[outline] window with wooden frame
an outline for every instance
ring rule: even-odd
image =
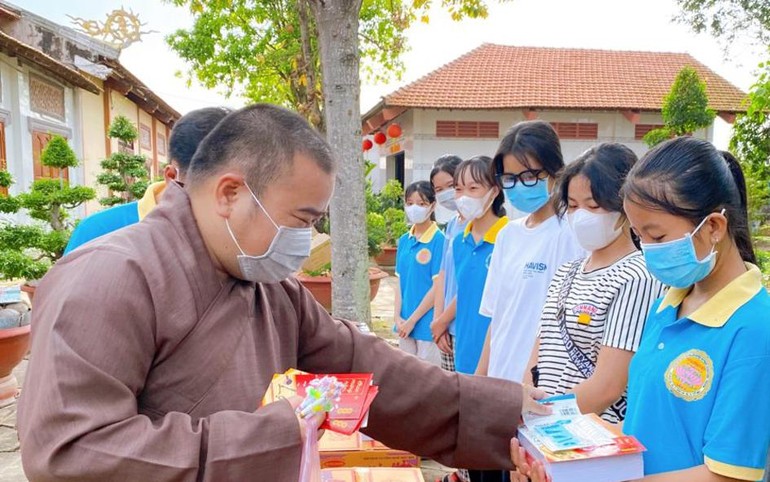
[[[38,131],[32,131],[33,155],[34,177],[35,180],[44,179],[59,179],[60,171],[63,179],[68,180],[68,169],[64,169],[62,170],[43,165],[41,160],[42,152],[53,136],[49,133]]]
[[[144,150],[152,150],[152,132],[150,127],[144,124],[140,124],[139,134],[140,144],[140,148]]]
[[[156,136],[157,153],[162,156],[166,156],[167,154],[166,136],[158,132]]]
[[[499,122],[471,121],[436,121],[436,137],[455,138],[488,138],[495,139],[499,138]]]
[[[635,124],[635,132],[634,136],[635,140],[642,140],[646,134],[653,130],[664,127],[664,125],[660,124]]]
[[[598,123],[585,123],[563,122],[552,122],[551,124],[557,133],[560,139],[573,140],[594,139],[598,138]]]

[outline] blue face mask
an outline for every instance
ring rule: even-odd
[[[550,197],[547,179],[541,179],[533,186],[525,186],[522,182],[518,182],[511,188],[504,189],[505,197],[512,206],[519,211],[526,213],[534,213],[546,204]]]
[[[702,260],[698,259],[693,241],[693,237],[708,219],[708,216],[698,225],[692,233],[688,233],[682,238],[670,242],[650,244],[641,243],[642,249],[647,268],[651,274],[663,284],[671,287],[683,289],[691,286],[707,277],[715,266],[717,252],[712,248],[711,252]]]

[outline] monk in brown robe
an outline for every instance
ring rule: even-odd
[[[144,221],[92,242],[59,261],[39,284],[33,312],[32,354],[17,413],[23,468],[31,481],[297,481],[306,420],[297,417],[289,400],[258,407],[273,374],[294,367],[313,373],[373,372],[380,391],[371,409],[367,434],[390,446],[430,457],[455,467],[511,469],[508,447],[523,409],[533,409],[542,393],[504,380],[447,373],[389,346],[384,340],[361,334],[353,324],[332,318],[292,276],[309,253],[311,227],[327,208],[333,189],[336,164],[329,145],[298,115],[271,105],[254,105],[228,115],[202,142],[186,175],[186,186],[169,185],[160,204]]]

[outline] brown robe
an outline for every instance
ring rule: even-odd
[[[381,391],[373,404],[366,433],[390,446],[430,457],[452,466],[476,468],[509,468],[508,444],[520,416],[521,389],[504,380],[450,374],[395,349],[376,337],[363,335],[352,324],[332,319],[294,279],[267,286],[218,276],[201,238],[185,191],[172,184],[157,209],[142,222],[91,243],[59,261],[37,288],[32,325],[32,354],[17,413],[23,466],[31,481],[257,481],[296,482],[301,454],[299,423],[286,400],[257,408],[273,374],[294,367],[314,373],[373,372]]]

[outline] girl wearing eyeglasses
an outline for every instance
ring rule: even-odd
[[[585,256],[585,252],[577,242],[568,225],[556,215],[553,200],[557,177],[564,165],[558,136],[550,124],[540,121],[528,121],[515,124],[502,139],[492,166],[499,186],[512,207],[528,215],[510,223],[500,231],[492,256],[479,312],[492,318],[477,371],[479,374],[521,382],[529,361],[548,287],[558,267],[565,263]]]
[[[716,481],[762,480],[770,438],[770,298],[756,263],[748,225],[746,185],[740,166],[732,155],[718,152],[709,142],[683,136],[655,147],[631,170],[623,190],[625,210],[631,225],[640,237],[644,257],[651,274],[672,288],[652,307],[638,351],[630,364],[627,413],[623,431],[636,437],[647,449],[644,458],[645,482]],[[536,462],[529,472],[533,481],[546,481],[542,465]]]

